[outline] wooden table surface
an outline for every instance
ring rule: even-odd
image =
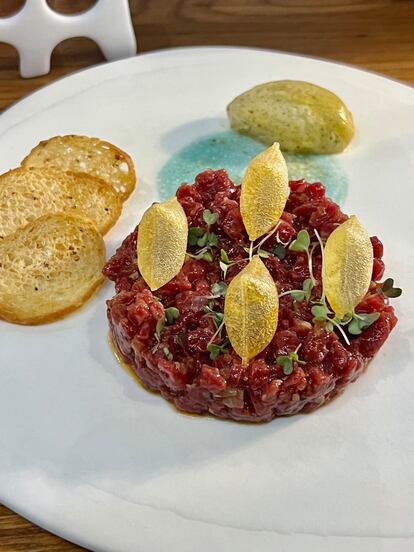
[[[175,46],[204,45],[239,45],[269,48],[338,60],[382,73],[414,85],[414,0],[157,0],[130,0],[140,52]],[[0,43],[0,110],[4,109],[30,92],[66,74],[103,61],[99,48],[89,40],[78,38],[63,43],[56,48],[53,57],[53,67],[50,75],[26,80],[20,79],[17,69],[18,54],[11,47]],[[52,552],[82,550],[36,527],[4,507],[0,505],[0,552]],[[68,13],[93,5],[93,0],[48,0],[55,9]],[[8,15],[23,4],[25,0],[0,0],[0,16]]]

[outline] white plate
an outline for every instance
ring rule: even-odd
[[[340,94],[354,114],[359,133],[348,151],[337,159],[350,184],[344,211],[358,214],[372,235],[378,233],[385,243],[388,272],[406,292],[396,303],[400,323],[365,374],[332,404],[309,415],[276,420],[266,425],[252,426],[180,415],[158,396],[146,392],[116,363],[107,345],[105,301],[114,291],[109,282],[85,308],[57,323],[38,327],[22,327],[0,322],[0,500],[39,525],[94,550],[152,552],[166,550],[189,552],[267,551],[413,551],[414,541],[414,457],[413,274],[414,90],[403,85],[347,66],[266,51],[228,48],[193,48],[158,52],[88,70],[51,85],[13,107],[0,118],[0,170],[15,166],[37,141],[56,134],[77,133],[101,136],[115,142],[134,156],[139,177],[138,189],[126,206],[120,222],[106,238],[110,253],[136,224],[142,212],[157,195],[157,172],[178,149],[205,135],[226,130],[225,106],[234,96],[258,83],[285,78],[308,80]]]

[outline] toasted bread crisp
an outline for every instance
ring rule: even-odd
[[[129,155],[120,149],[108,142],[95,138],[73,135],[57,136],[45,141],[40,142],[21,163],[23,167],[38,167],[42,166],[59,168],[60,170],[86,173],[102,179],[111,184],[124,200],[131,194],[135,187],[136,177],[133,163]]]
[[[60,212],[85,216],[91,220],[102,234],[106,233],[115,223],[119,217],[122,207],[121,199],[111,186],[102,180],[87,174],[64,172],[49,168],[19,168],[10,171],[0,176],[0,240],[30,222],[43,215]]]
[[[0,241],[0,318],[20,324],[40,324],[54,320],[80,307],[93,293],[103,280],[101,271],[105,260],[105,248],[103,240],[93,223],[87,219],[75,215],[51,214],[39,218]]]

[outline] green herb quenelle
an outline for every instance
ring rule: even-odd
[[[276,141],[280,143],[282,151],[307,154],[336,153],[343,151],[352,139],[355,129],[352,115],[340,98],[325,88],[307,82],[286,80],[265,83],[245,92],[233,100],[228,107],[230,123],[233,129],[265,144],[269,145]]]

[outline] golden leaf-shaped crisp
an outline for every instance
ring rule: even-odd
[[[152,291],[156,290],[171,280],[181,269],[184,263],[188,236],[188,224],[186,214],[178,201],[175,197],[162,203],[154,203],[144,214],[139,225],[137,247],[139,271]]]
[[[250,263],[232,280],[228,287],[225,300],[224,313],[225,325],[230,342],[237,353],[242,359],[243,365],[247,365],[249,361],[263,350],[271,341],[276,330],[278,319],[278,293],[275,283],[266,267],[258,256],[254,256]]]
[[[330,305],[337,316],[342,318],[346,314],[353,312],[355,307],[359,304],[366,294],[370,285],[373,267],[373,248],[368,233],[355,216],[351,216],[348,220],[336,228],[329,237],[326,243],[324,253],[323,282],[326,295]]]
[[[274,143],[272,146],[254,158],[250,163],[247,169],[241,185],[240,210],[249,238],[253,241],[271,230],[275,225],[283,212],[289,194],[287,165],[281,152],[278,143]]]

